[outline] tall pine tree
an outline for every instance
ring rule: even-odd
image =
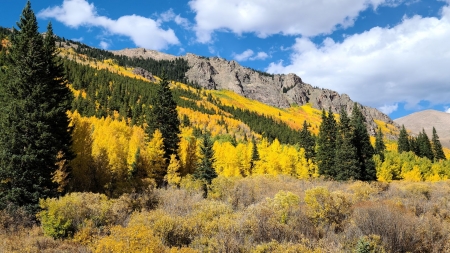
[[[14,29],[11,38],[11,42],[6,59],[6,79],[0,83],[0,208],[4,208],[8,205],[17,206],[23,206],[28,212],[37,212],[39,199],[57,195],[57,184],[51,179],[63,161],[71,158],[69,146],[71,137],[68,118],[66,113],[70,108],[71,93],[65,84],[65,78],[61,66],[57,60],[55,43],[51,26],[49,26],[45,40],[38,30],[38,25],[30,3],[28,2],[17,24],[19,30]]]
[[[412,149],[410,149],[409,136],[403,124],[401,129],[398,140],[398,153],[407,152],[408,152]]]
[[[384,161],[384,151],[386,150],[386,146],[383,139],[384,138],[383,134],[381,130],[381,127],[379,127],[376,135],[375,144],[375,148],[374,150],[375,154],[379,155],[382,161]]]
[[[435,128],[433,126],[432,139],[432,147],[434,155],[434,159],[437,161],[442,160],[446,160],[445,153],[444,155],[443,149],[438,136]]]
[[[322,112],[322,122],[319,129],[319,134],[317,140],[317,153],[316,157],[319,173],[321,175],[328,177],[334,178],[336,174],[335,169],[335,162],[336,140],[337,130],[336,121],[332,112],[331,113],[331,108],[329,108],[328,117],[324,109]]]
[[[315,153],[315,138],[312,134],[308,129],[308,125],[305,119],[302,129],[300,131],[300,141],[299,143],[300,147],[305,149],[305,155],[306,159],[314,159],[316,154]]]
[[[432,161],[434,160],[434,156],[432,146],[430,142],[429,138],[424,129],[423,129],[421,133],[420,132],[417,138],[418,139],[416,139],[419,150],[419,154],[416,154],[421,157],[425,157]]]
[[[217,174],[213,165],[215,160],[214,157],[213,143],[212,142],[209,134],[205,133],[203,136],[202,145],[200,148],[201,160],[194,174],[194,178],[198,179],[203,180],[209,184],[211,184],[212,179],[216,178]]]
[[[169,164],[170,158],[172,154],[178,156],[179,141],[180,127],[180,122],[178,117],[178,113],[176,109],[177,105],[173,98],[172,92],[169,87],[169,82],[163,73],[156,95],[153,100],[152,107],[146,116],[147,124],[146,132],[148,136],[152,136],[153,132],[157,129],[161,132],[163,139],[164,157],[166,160],[166,164]],[[160,178],[164,178],[166,172]],[[157,182],[159,185],[164,182]]]
[[[374,151],[373,147],[370,142],[370,137],[368,133],[367,129],[365,125],[365,119],[357,103],[355,103],[352,112],[351,124],[353,131],[353,145],[355,146],[359,162],[360,170],[360,175],[359,179],[365,181],[369,181],[376,180],[376,171],[375,164],[373,159]]]
[[[360,175],[361,173],[356,148],[353,144],[353,130],[350,124],[350,120],[344,107],[341,107],[340,115],[340,119],[337,137],[336,144],[335,169],[336,172],[335,179],[339,180],[360,179]]]

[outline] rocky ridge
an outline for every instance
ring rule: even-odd
[[[293,104],[302,105],[309,103],[315,108],[328,110],[329,106],[334,113],[338,113],[343,106],[350,115],[353,109],[354,103],[347,94],[340,94],[335,91],[314,87],[309,84],[303,82],[301,78],[294,74],[278,74],[272,75],[241,66],[234,60],[230,61],[217,57],[207,58],[188,53],[184,56],[179,56],[188,62],[190,68],[186,74],[187,80],[195,82],[207,89],[226,89],[251,99],[257,100],[266,104],[281,108],[287,108]],[[387,115],[374,108],[363,106],[357,103],[360,106],[368,124],[368,128],[371,134],[374,134],[377,127],[374,120],[379,120],[391,124],[395,124]],[[132,57],[138,57],[173,60],[177,57],[155,51],[142,49],[125,49],[127,50],[114,51],[115,54],[122,54]]]

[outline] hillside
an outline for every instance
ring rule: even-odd
[[[450,149],[450,114],[434,110],[423,110],[425,111],[416,112],[406,116],[394,120],[398,125],[403,125],[414,134],[421,132],[423,128],[427,134],[431,139],[432,133],[432,129],[434,125],[442,145]]]
[[[347,113],[352,114],[354,103],[347,94],[340,94],[331,90],[319,88],[303,82],[301,78],[294,74],[282,75],[274,75],[258,71],[241,66],[235,61],[228,61],[224,59],[216,57],[208,58],[187,53],[185,56],[177,57],[155,51],[138,48],[139,49],[128,49],[111,52],[115,55],[140,58],[149,58],[157,60],[163,59],[168,60],[183,59],[187,61],[189,68],[185,75],[187,81],[198,84],[201,87],[212,90],[228,90],[244,97],[259,101],[265,104],[279,108],[288,108],[295,104],[300,106],[308,104],[314,108],[319,110],[331,108],[334,113],[338,113],[342,107],[346,108]],[[377,126],[374,120],[378,120],[390,124],[394,123],[388,116],[373,108],[363,106],[362,110],[368,124],[369,133],[374,134]]]

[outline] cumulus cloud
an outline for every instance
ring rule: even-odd
[[[168,22],[172,21],[174,22],[185,29],[190,29],[191,27],[189,20],[180,16],[181,15],[176,15],[173,11],[173,9],[169,9],[169,10],[161,14],[159,19],[158,22]]]
[[[171,45],[179,44],[179,41],[172,29],[165,30],[160,27],[160,23],[151,19],[136,15],[126,15],[114,20],[104,16],[100,16],[97,12],[94,4],[90,3],[85,0],[64,0],[61,6],[50,7],[39,12],[37,17],[44,18],[53,18],[72,28],[77,28],[82,26],[93,27],[99,27],[104,29],[110,34],[120,35],[128,37],[139,47],[144,47],[150,49],[159,50],[164,49]]]
[[[431,105],[443,104],[447,103],[450,96],[449,82],[450,76],[448,69],[450,65],[450,7],[445,6],[441,11],[441,17],[424,17],[416,16],[403,19],[401,23],[391,28],[384,28],[376,27],[360,34],[356,34],[346,37],[343,42],[338,43],[327,37],[321,45],[317,45],[307,38],[297,38],[292,48],[293,52],[289,63],[285,65],[281,62],[270,64],[267,71],[274,73],[296,73],[307,83],[349,94],[356,101],[375,107],[388,109],[393,108],[385,105],[392,105],[399,102],[405,102],[407,108],[416,107],[421,100],[429,101]]]
[[[246,50],[240,54],[233,54],[234,59],[238,61],[243,61],[252,60],[250,61],[259,60],[264,60],[270,56],[267,53],[263,52],[259,52],[255,55],[254,51],[250,49],[248,49]]]
[[[393,105],[385,105],[378,108],[380,111],[388,115],[397,110],[398,108],[398,103],[397,103]]]
[[[347,27],[352,26],[359,13],[371,7],[375,9],[380,5],[394,6],[404,0],[357,0],[321,1],[313,0],[291,1],[276,1],[248,0],[244,1],[238,0],[191,0],[189,3],[190,9],[196,13],[195,19],[196,23],[195,28],[198,42],[206,43],[211,41],[211,35],[214,31],[223,29],[238,34],[250,32],[262,38],[275,34],[314,36],[320,34],[326,34],[330,33],[339,27]]]
[[[108,42],[102,41],[99,43],[100,48],[104,49],[105,50],[109,48],[110,44]]]

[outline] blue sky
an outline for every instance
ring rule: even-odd
[[[378,108],[395,119],[413,112],[430,108],[450,112],[450,0],[341,0],[337,1],[315,0],[292,1],[288,0],[194,0],[187,1],[169,0],[162,1],[142,0],[123,1],[115,0],[36,0],[31,2],[43,32],[49,20],[53,24],[55,33],[68,39],[78,40],[88,45],[113,50],[128,48],[143,47],[177,55],[192,53],[204,56],[217,56],[230,60],[235,60],[245,66],[273,73],[296,73],[306,83],[348,94],[354,100],[366,105]],[[0,26],[12,27],[19,18],[26,0],[0,0]]]

